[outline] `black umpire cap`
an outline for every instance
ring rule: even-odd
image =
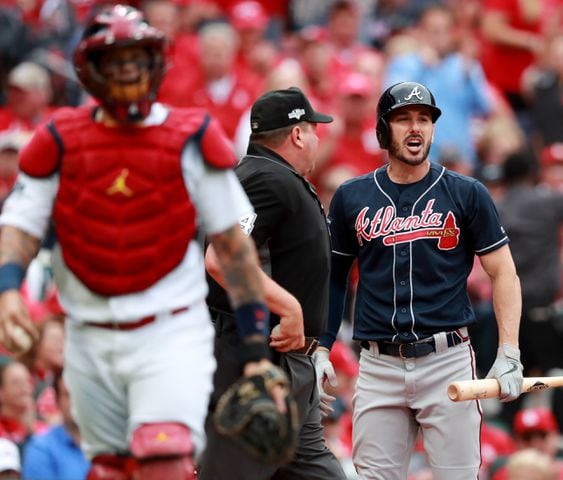
[[[331,116],[317,112],[315,112],[305,94],[298,87],[291,87],[287,89],[271,91],[264,94],[256,100],[251,109],[251,131],[255,133],[272,130],[285,127],[305,121],[312,123],[329,123],[334,120]]]

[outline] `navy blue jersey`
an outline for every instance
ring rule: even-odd
[[[359,273],[354,325],[354,339],[386,341],[401,343],[415,341],[439,332],[473,324],[476,319],[467,294],[467,279],[472,267],[475,254],[482,255],[493,251],[509,242],[490,195],[484,186],[476,180],[447,170],[443,167],[432,164],[429,173],[419,182],[402,185],[395,184],[388,178],[387,165],[369,174],[348,181],[338,188],[331,203],[329,217],[333,256],[358,257]]]

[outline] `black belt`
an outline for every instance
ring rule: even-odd
[[[287,353],[293,353],[304,354],[310,356],[314,355],[313,354],[316,350],[318,346],[319,342],[317,338],[313,337],[305,337],[305,344],[302,348],[291,351]]]
[[[401,344],[385,342],[376,342],[378,347],[379,353],[384,355],[397,356],[403,358],[417,358],[425,356],[436,351],[436,346],[434,337],[430,337],[428,338],[417,342],[409,343],[401,343]],[[446,332],[447,343],[448,347],[452,347],[468,340],[468,336],[467,338],[457,331],[452,331],[450,332]],[[362,341],[361,344],[362,348],[369,350],[370,348],[370,341]]]

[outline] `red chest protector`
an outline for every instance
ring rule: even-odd
[[[54,119],[54,124],[63,155],[60,165],[60,183],[53,213],[57,238],[61,245],[64,259],[71,271],[92,291],[105,296],[114,296],[145,290],[171,271],[181,262],[196,231],[195,210],[185,186],[181,165],[181,152],[189,137],[197,138],[206,120],[203,112],[172,111],[164,124],[142,128],[129,127],[109,128],[91,120],[91,109],[62,110]]]

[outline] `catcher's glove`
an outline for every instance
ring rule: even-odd
[[[272,366],[259,374],[241,378],[227,389],[218,402],[214,416],[215,425],[219,433],[229,437],[253,456],[266,463],[274,464],[287,462],[292,458],[297,442],[298,424],[297,407],[290,393],[288,380],[284,372],[278,367]],[[285,400],[287,411],[283,414],[279,412],[271,394],[272,388],[277,385],[281,385],[286,393]]]

